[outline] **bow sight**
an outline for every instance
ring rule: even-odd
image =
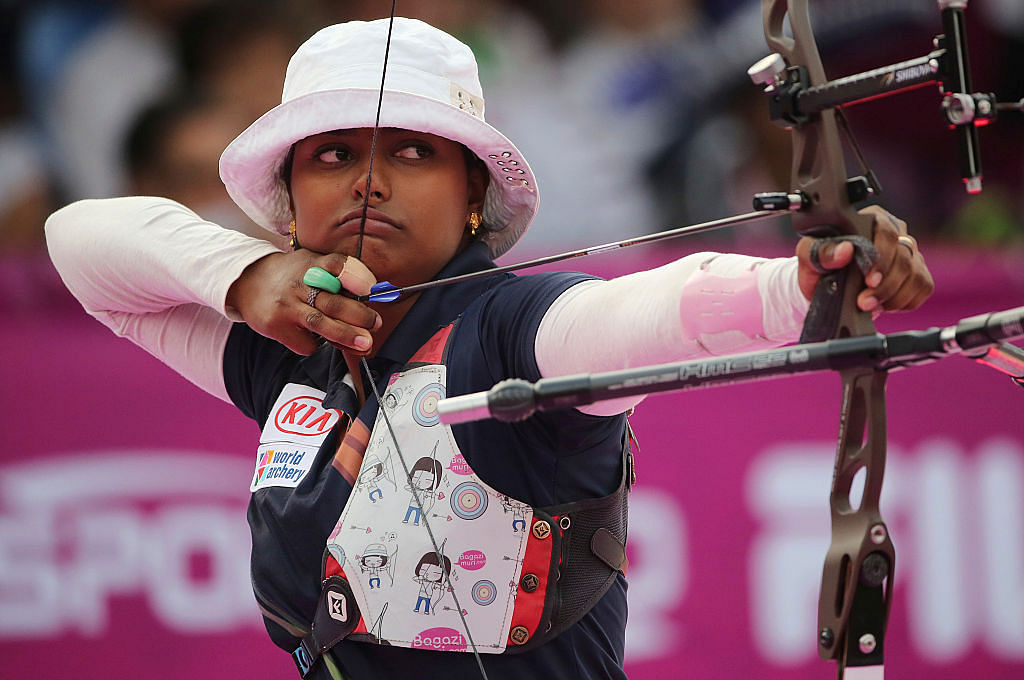
[[[998,111],[1024,111],[1024,102],[997,102],[994,93],[972,92],[964,17],[967,0],[938,0],[942,16],[944,33],[934,38],[932,51],[923,56],[815,85],[810,84],[807,68],[803,66],[787,66],[782,56],[776,53],[763,58],[748,69],[748,74],[769,98],[769,114],[774,122],[786,128],[799,127],[821,111],[834,108],[841,117],[841,106],[872,100],[938,82],[942,94],[941,109],[948,124],[957,134],[960,169],[968,193],[979,193],[982,187],[982,172],[977,129],[995,120]],[[861,160],[867,176],[849,179],[848,188],[851,203],[882,192],[879,183]],[[776,206],[784,199],[782,194],[759,194],[754,207]],[[841,126],[859,159],[860,154],[844,123]]]

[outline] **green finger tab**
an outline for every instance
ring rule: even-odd
[[[308,269],[303,276],[303,283],[312,287],[334,294],[339,293],[341,289],[341,284],[338,278],[334,276],[322,268],[314,266]]]

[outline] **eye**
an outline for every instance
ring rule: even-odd
[[[352,153],[346,146],[332,145],[319,148],[315,151],[314,156],[317,161],[330,164],[338,163],[348,161],[352,159]]]
[[[431,146],[423,142],[417,141],[402,144],[395,153],[396,157],[415,160],[420,160],[432,156],[434,152]]]

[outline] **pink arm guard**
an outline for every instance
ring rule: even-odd
[[[765,339],[761,299],[756,270],[761,263],[755,262],[735,276],[721,276],[710,272],[710,262],[704,262],[690,277],[682,287],[679,303],[678,312],[684,338],[690,338],[708,354],[716,355],[739,351],[750,346],[753,341]]]
[[[583,282],[569,289],[555,301],[540,323],[535,345],[538,367],[544,377],[607,371],[714,355],[758,350],[796,341],[808,306],[796,282],[797,263],[795,257],[767,260],[745,256],[696,253],[654,270],[639,272],[608,281]],[[619,414],[638,404],[642,397],[632,397],[580,407],[581,412],[597,415]]]

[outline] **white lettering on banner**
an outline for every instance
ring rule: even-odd
[[[632,611],[643,612],[643,616],[632,616],[628,618],[625,637],[627,658],[632,662],[672,655],[681,636],[673,612],[680,605],[687,587],[689,557],[687,547],[687,533],[685,519],[677,500],[667,493],[650,488],[634,487],[630,494],[628,547],[630,556],[629,581],[629,606]]]
[[[990,615],[985,620],[985,638],[993,653],[1017,660],[1024,660],[1024,458],[1018,445],[1010,440],[991,440],[981,449],[978,473],[978,491],[977,504],[981,521],[981,543],[989,553],[980,572],[972,569],[973,581],[979,584],[983,591],[982,598]]]
[[[762,520],[763,528],[750,545],[748,570],[750,583],[752,637],[763,657],[780,664],[796,664],[806,660],[809,649],[812,655],[816,649],[807,641],[815,629],[815,616],[822,561],[828,546],[827,497],[831,475],[832,444],[794,444],[769,448],[757,458],[748,473],[747,496],[751,515]]]
[[[962,458],[956,444],[947,439],[930,442],[924,459],[910,471],[912,476],[900,488],[901,493],[893,506],[894,518],[907,517],[906,526],[892,537],[897,547],[897,585],[901,584],[905,551],[899,550],[902,543],[912,553],[909,565],[911,580],[903,579],[902,586],[908,605],[907,615],[911,638],[924,655],[941,663],[947,663],[964,655],[972,643],[970,604],[967,600],[968,572],[974,572],[986,560],[982,550],[976,551],[968,547],[972,521],[961,524],[973,495],[970,462]],[[964,555],[971,555],[970,564],[965,563]],[[898,465],[901,472],[909,472],[905,466]]]
[[[97,637],[108,632],[111,601],[116,597],[141,597],[148,601],[157,624],[180,633],[228,631],[261,626],[248,580],[249,537],[244,519],[245,485],[253,471],[246,459],[215,454],[159,451],[121,451],[105,454],[91,453],[0,467],[0,640],[55,638],[68,632]],[[898,607],[905,608],[911,644],[920,657],[952,664],[981,647],[1003,661],[1024,661],[1024,450],[1019,442],[992,437],[968,453],[952,440],[935,438],[908,452],[891,447],[881,510],[893,532],[899,559],[897,581]],[[747,476],[747,508],[760,527],[748,547],[751,636],[762,658],[785,667],[814,661],[818,586],[828,541],[827,495],[831,476],[833,443],[775,445],[758,455]],[[685,633],[674,616],[690,587],[689,531],[681,504],[670,493],[639,486],[630,494],[630,607],[645,615],[630,617],[626,634],[628,659],[640,661],[672,656]]]
[[[249,577],[249,540],[243,516],[210,505],[189,505],[166,508],[160,515],[155,525],[164,539],[147,553],[145,588],[158,619],[172,629],[190,633],[229,630],[240,623],[240,613],[248,619],[254,602]],[[197,579],[190,574],[190,558],[205,555],[209,563],[209,578]]]
[[[1015,661],[1024,659],[1024,452],[1019,443],[1006,439],[987,439],[970,456],[954,441],[939,438],[923,442],[911,454],[890,446],[881,510],[894,535],[898,559],[896,589],[905,603],[912,644],[922,657],[948,664],[966,658],[978,643],[999,658]],[[751,628],[756,647],[765,658],[780,665],[798,665],[816,658],[814,639],[820,573],[829,540],[827,501],[834,449],[832,443],[778,445],[765,450],[749,471],[747,493],[749,509],[762,526],[750,549]]]
[[[108,631],[110,600],[116,596],[145,596],[157,621],[172,631],[190,633],[260,626],[260,619],[248,583],[249,538],[244,516],[250,467],[246,460],[215,454],[148,450],[81,454],[0,468],[0,639],[47,638],[71,631],[97,637]]]

